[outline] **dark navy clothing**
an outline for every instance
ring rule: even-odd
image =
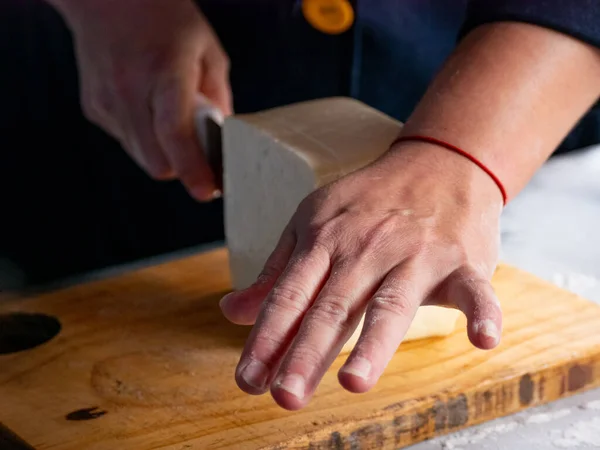
[[[357,98],[401,120],[405,120],[424,92],[433,75],[455,46],[459,30],[464,18],[466,0],[428,0],[365,0],[353,2],[357,15],[355,27],[340,35],[326,35],[310,26],[303,16],[296,0],[236,1],[200,0],[199,4],[215,28],[232,60],[232,82],[234,90],[236,111],[251,111],[313,98],[335,95],[345,95]]]
[[[3,139],[0,155],[0,177],[2,224],[0,231],[0,257],[8,257],[25,271],[32,283],[47,280],[223,238],[221,201],[202,206],[189,198],[178,182],[160,183],[150,180],[112,139],[84,118],[79,107],[77,74],[70,33],[58,14],[40,0],[3,0],[0,4],[0,55],[1,59],[0,92],[4,107],[0,110],[0,132]],[[302,16],[299,0],[197,0],[217,32],[232,61],[231,79],[237,112],[248,112],[320,97],[342,95],[355,97],[404,122],[439,68],[461,37],[480,24],[503,20],[518,20],[549,27],[600,46],[600,0],[364,0],[352,1],[358,17],[354,26],[342,35],[326,35],[311,27]],[[566,150],[600,142],[600,116],[596,108],[588,114],[560,148]]]
[[[350,95],[404,122],[425,91],[430,81],[461,38],[477,26],[496,21],[519,21],[547,27],[576,37],[591,44],[600,46],[600,1],[596,0],[372,0],[352,0],[357,16],[355,26],[347,32],[336,36],[325,35],[313,28],[304,20],[297,0],[198,0],[199,4],[216,29],[232,59],[232,81],[236,98],[236,111],[247,112],[302,100],[330,95]],[[557,151],[564,151],[600,142],[600,108],[596,107],[580,123]]]
[[[596,0],[533,0],[529,1],[517,0],[470,0],[465,23],[463,27],[463,35],[480,24],[501,21],[516,21],[530,23],[549,28],[565,33],[596,46],[600,46],[600,3]]]

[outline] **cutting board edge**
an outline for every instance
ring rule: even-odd
[[[568,362],[559,362],[534,373],[519,373],[493,386],[481,383],[470,390],[457,395],[447,392],[442,396],[433,396],[391,405],[370,417],[357,419],[350,424],[337,423],[324,426],[321,431],[275,444],[260,447],[259,450],[308,449],[330,449],[334,450],[350,448],[394,450],[500,418],[600,387],[600,346],[597,353],[582,359]],[[508,406],[500,412],[493,408],[494,400],[507,400]]]

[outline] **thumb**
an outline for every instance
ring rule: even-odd
[[[226,116],[233,114],[232,95],[229,79],[229,59],[218,44],[215,43],[208,48],[203,56],[201,69],[201,77],[199,89],[201,94],[219,109]]]
[[[445,282],[443,289],[445,303],[459,308],[466,316],[468,323],[468,336],[474,346],[483,349],[493,349],[499,344],[502,327],[502,314],[499,302],[489,281],[474,270],[469,268],[461,268],[451,274]]]

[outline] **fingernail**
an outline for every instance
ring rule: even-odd
[[[264,389],[269,375],[269,371],[266,365],[259,361],[254,360],[249,363],[243,370],[241,376],[245,383],[254,388],[259,389]]]
[[[303,399],[305,394],[305,381],[303,377],[299,375],[295,374],[289,374],[279,381],[276,386],[286,391],[294,396],[299,399]]]
[[[365,380],[368,380],[371,370],[372,366],[370,361],[365,358],[361,357],[357,357],[341,369],[342,372],[354,375]]]
[[[494,342],[498,342],[500,336],[498,329],[496,325],[493,321],[489,319],[485,319],[474,324],[474,330],[476,334],[480,334],[484,336],[494,340]]]

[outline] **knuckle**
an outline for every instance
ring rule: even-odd
[[[306,235],[308,243],[312,248],[323,249],[329,249],[331,243],[337,234],[334,227],[334,224],[330,222],[322,224],[312,222],[308,224],[306,231]]]
[[[386,241],[388,240],[399,232],[399,227],[397,222],[394,217],[387,217],[371,228],[369,232],[362,237],[369,243],[374,242],[374,243]]]
[[[348,325],[350,317],[349,311],[348,298],[343,296],[329,294],[320,301],[316,302],[314,306],[309,311],[308,316],[313,320],[321,324],[325,324],[337,330],[342,330]]]
[[[303,288],[293,286],[288,284],[274,287],[271,293],[271,301],[269,302],[272,307],[291,311],[295,313],[304,313],[305,310],[310,301],[310,297]]]
[[[410,287],[409,283],[398,283],[393,286],[386,286],[381,288],[375,295],[372,300],[372,307],[389,312],[395,315],[407,317],[406,316],[411,316],[414,303],[415,303],[414,290]]]
[[[281,336],[272,333],[266,332],[260,332],[255,336],[254,347],[259,348],[266,350],[268,352],[278,348],[281,346]]]
[[[434,246],[431,241],[428,237],[422,237],[418,239],[411,243],[410,248],[410,254],[417,257],[423,255],[435,257],[438,256],[438,252],[435,250]]]
[[[325,350],[322,346],[317,343],[306,341],[302,341],[292,355],[294,360],[298,360],[302,362],[309,367],[318,367],[323,364],[323,360],[325,356]]]
[[[416,291],[415,287],[413,283],[407,280],[393,280],[392,283],[384,285],[378,292],[377,295],[383,298],[398,300],[403,301],[409,301],[415,297]]]
[[[379,296],[372,300],[373,304],[372,306],[378,310],[387,312],[400,317],[409,317],[412,313],[412,307],[409,303],[388,298]]]
[[[268,262],[267,263],[258,276],[255,284],[265,284],[273,281],[277,279],[279,275],[280,271],[275,266]]]
[[[394,236],[398,234],[398,230],[392,230],[389,224],[370,226],[366,231],[356,238],[355,244],[359,252],[363,254],[376,255],[380,255],[384,252],[388,252],[392,248],[392,244],[397,247],[397,243],[402,242]],[[403,242],[402,246],[407,246]]]

